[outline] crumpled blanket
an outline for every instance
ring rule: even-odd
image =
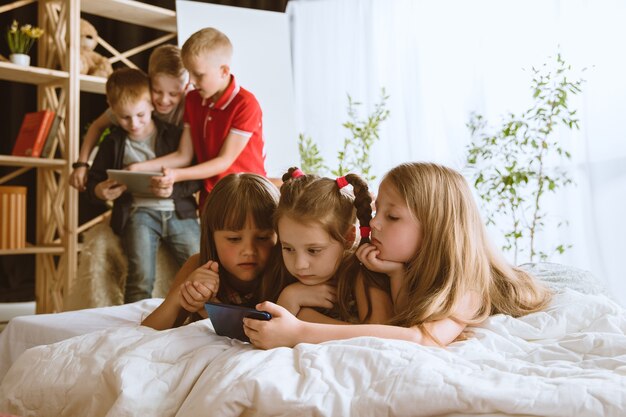
[[[242,342],[215,335],[209,320],[161,332],[140,326],[95,332],[50,345],[30,349],[20,356],[0,385],[0,410],[23,416],[194,416],[203,415],[236,416],[378,416],[465,415],[469,414],[555,416],[626,416],[626,314],[624,309],[603,295],[585,295],[570,289],[556,295],[548,310],[516,319],[502,315],[492,316],[480,326],[471,328],[475,337],[451,344],[448,348],[425,347],[406,342],[367,337],[262,351]]]

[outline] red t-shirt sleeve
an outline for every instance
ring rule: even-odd
[[[235,113],[233,117],[230,131],[240,135],[250,137],[255,132],[260,130],[262,122],[262,111],[256,99],[253,98],[243,101]]]

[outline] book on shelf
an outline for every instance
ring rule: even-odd
[[[48,110],[41,110],[41,111],[25,113],[17,138],[12,151],[12,156],[20,156],[39,157],[41,153],[55,118],[55,112]]]
[[[57,114],[55,116],[47,136],[44,143],[42,151],[40,156],[43,158],[53,158],[54,156],[53,150],[54,140],[56,137],[58,132],[59,126],[61,123],[61,116]]]

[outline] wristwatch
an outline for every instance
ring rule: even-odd
[[[72,164],[72,168],[74,169],[78,168],[83,167],[89,168],[89,164],[87,162],[77,161]]]

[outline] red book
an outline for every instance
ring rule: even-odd
[[[39,157],[47,137],[55,116],[54,112],[50,110],[42,110],[42,111],[27,113],[25,115],[12,151],[12,155],[17,156],[22,156]]]

